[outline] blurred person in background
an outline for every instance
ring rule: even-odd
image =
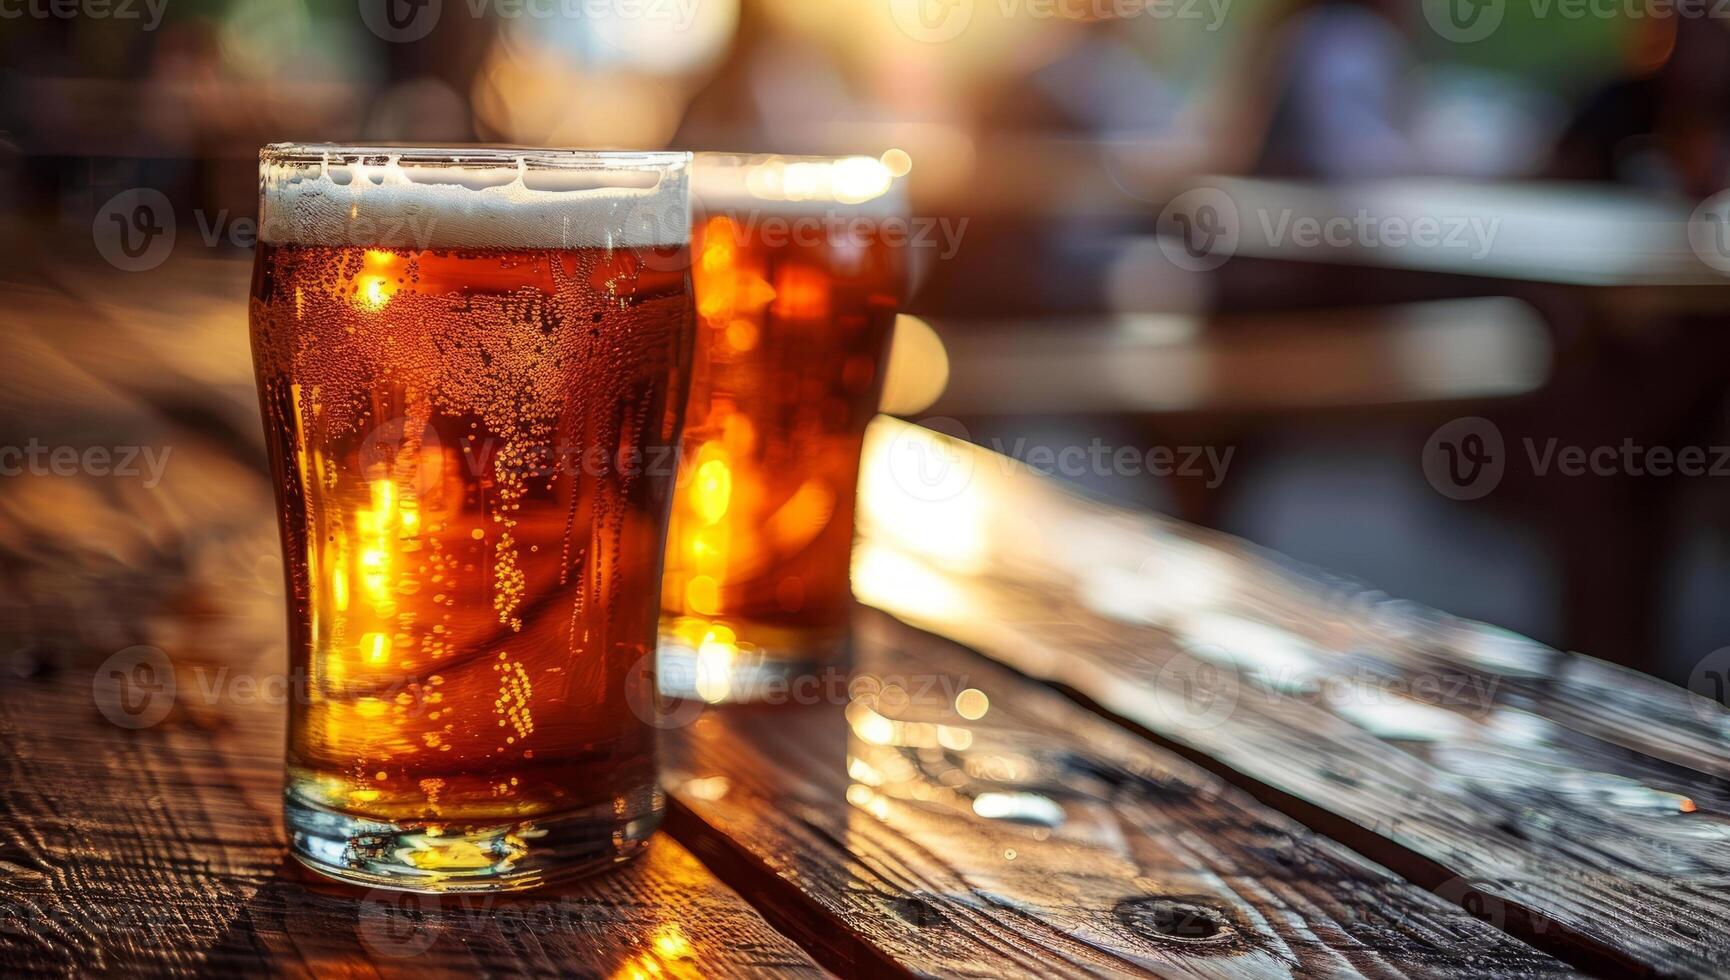
[[[1667,15],[1633,18],[1623,38],[1619,73],[1586,98],[1557,143],[1552,169],[1555,176],[1569,179],[1607,181],[1704,198],[1725,185],[1730,172],[1730,25],[1716,18]]]
[[[1254,148],[1249,170],[1260,175],[1341,179],[1406,174],[1418,169],[1419,156],[1409,131],[1416,95],[1412,81],[1416,63],[1404,22],[1406,5],[1376,0],[1301,0],[1274,14],[1267,29],[1246,47],[1256,91],[1246,93],[1238,110],[1261,123],[1248,134]]]

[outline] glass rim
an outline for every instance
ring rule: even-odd
[[[894,173],[878,156],[862,153],[828,155],[702,151],[694,153],[689,171],[694,209],[711,205],[723,210],[742,206],[807,210],[814,208],[832,209],[838,214],[880,218],[908,216],[910,186],[906,172]],[[813,168],[801,176],[803,168]]]
[[[692,153],[676,150],[601,150],[576,148],[532,147],[497,144],[433,144],[389,143],[346,144],[331,142],[274,142],[259,148],[260,165],[300,164],[313,165],[371,160],[392,160],[399,166],[520,167],[524,165],[550,169],[662,171],[690,165]]]
[[[753,164],[761,164],[770,162],[801,163],[830,163],[858,159],[867,159],[880,162],[880,156],[864,152],[853,152],[828,154],[818,153],[811,154],[801,153],[725,151],[701,150],[692,152],[693,160],[700,161]]]

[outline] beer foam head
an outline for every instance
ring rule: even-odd
[[[683,244],[689,237],[688,154],[480,148],[441,150],[323,145],[272,144],[261,151],[260,240],[273,244],[430,249],[633,247]]]
[[[707,211],[754,209],[784,214],[829,213],[882,219],[907,215],[906,184],[878,159],[864,156],[833,157],[755,156],[704,153],[696,156],[692,172],[691,192],[694,207]]]

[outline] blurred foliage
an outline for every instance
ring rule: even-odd
[[[1561,14],[1569,6],[1561,0],[1503,0],[1503,20],[1490,36],[1472,43],[1456,43],[1444,39],[1428,28],[1416,3],[1412,4],[1418,52],[1425,61],[1475,67],[1503,73],[1563,96],[1573,96],[1620,73],[1624,40],[1634,27],[1626,16],[1568,18]]]

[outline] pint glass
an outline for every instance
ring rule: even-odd
[[[693,270],[698,312],[698,338],[680,484],[674,502],[663,594],[662,692],[717,701],[768,700],[792,679],[838,664],[846,645],[852,600],[849,579],[855,493],[864,429],[876,411],[890,334],[905,284],[904,188],[883,164],[872,158],[742,157],[699,153],[693,166]]]
[[[662,552],[693,339],[688,254],[688,154],[277,145],[261,151],[261,231],[250,301],[251,338],[286,562],[291,673],[297,682],[289,720],[285,814],[293,855],[323,874],[367,885],[425,891],[513,890],[603,867],[636,854],[658,823],[664,803],[656,782],[654,656]]]

